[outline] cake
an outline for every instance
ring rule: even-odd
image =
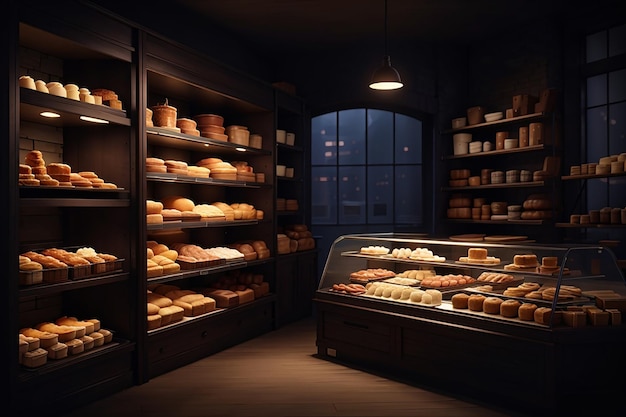
[[[497,264],[501,261],[498,257],[488,256],[488,251],[484,248],[468,248],[468,255],[463,257],[459,257],[459,262],[478,264]]]
[[[538,266],[539,266],[537,256],[534,254],[519,254],[514,256],[512,264],[505,265],[504,269],[508,270],[531,271],[535,271]]]

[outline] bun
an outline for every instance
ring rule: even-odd
[[[164,208],[171,208],[176,209],[181,211],[193,211],[195,204],[191,199],[180,196],[167,196],[162,201]]]
[[[153,214],[161,214],[161,213],[163,209],[163,203],[156,201],[151,200],[147,200],[146,203],[146,210],[148,215]]]

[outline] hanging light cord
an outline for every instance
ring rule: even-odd
[[[385,56],[388,56],[388,41],[387,39],[388,27],[387,19],[388,21],[387,14],[387,0],[385,0],[384,3],[384,48]]]

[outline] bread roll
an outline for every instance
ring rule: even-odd
[[[453,308],[458,309],[467,309],[468,307],[468,303],[469,295],[465,293],[457,293],[452,296],[451,299],[452,304]]]
[[[153,214],[159,214],[162,212],[163,208],[163,203],[156,201],[151,200],[147,200],[146,203],[146,211],[148,215]]]
[[[162,199],[163,207],[166,208],[170,208],[177,209],[181,211],[193,211],[195,204],[191,199],[185,197],[179,196],[169,196]]]

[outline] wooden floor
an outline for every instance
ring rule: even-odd
[[[312,416],[399,417],[403,416],[454,417],[500,417],[521,415],[450,396],[342,365],[316,356],[314,319],[304,319],[150,380],[145,384],[131,388],[72,412],[67,417],[143,417],[205,417],[218,416],[227,417],[260,416],[284,417]]]

